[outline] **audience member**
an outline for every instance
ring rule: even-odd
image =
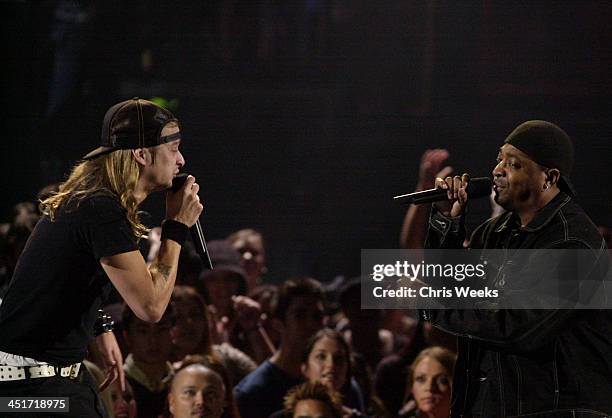
[[[261,326],[260,318],[261,314],[261,309],[258,303],[246,296],[247,284],[246,274],[240,263],[240,255],[226,240],[214,240],[207,245],[214,269],[203,271],[196,287],[206,302],[212,305],[213,318],[215,323],[215,332],[221,342],[228,342],[259,362],[269,357],[274,351],[274,347],[269,343],[268,338]]]
[[[345,283],[340,290],[339,303],[341,310],[345,316],[345,320],[341,321],[337,324],[337,329],[349,343],[353,351],[362,356],[372,371],[382,358],[398,350],[403,344],[407,343],[407,338],[390,332],[382,327],[383,314],[382,310],[366,309],[361,309],[361,297],[360,278],[355,278]]]
[[[427,347],[424,325],[424,321],[419,321],[414,335],[409,344],[405,346],[398,352],[390,355],[382,359],[379,363],[375,371],[374,386],[374,391],[376,395],[381,401],[389,416],[396,416],[403,405],[406,392],[406,384],[408,376],[408,370],[410,365],[422,350]]]
[[[337,323],[336,328],[350,345],[353,352],[353,375],[363,392],[367,413],[376,416],[383,413],[384,407],[382,401],[378,399],[373,389],[373,373],[380,361],[385,357],[402,349],[409,342],[406,335],[394,334],[387,330],[382,328],[383,316],[383,310],[361,309],[361,301],[360,278],[348,280],[341,288],[338,300],[340,308],[345,317]]]
[[[193,354],[208,355],[212,354],[212,346],[208,324],[206,307],[201,297],[193,287],[178,285],[174,288],[170,303],[174,311],[175,319],[171,332],[173,348],[171,358],[172,361],[177,361],[182,359],[187,355]]]
[[[386,412],[383,403],[376,395],[373,388],[373,372],[370,366],[366,362],[365,358],[361,354],[353,352],[352,356],[351,367],[353,378],[362,392],[364,401],[366,414],[370,416],[379,417],[385,416]]]
[[[236,399],[243,418],[256,418],[265,417],[282,408],[282,399],[289,389],[301,382],[301,367],[303,350],[310,337],[323,327],[324,311],[324,301],[320,283],[310,278],[287,279],[280,287],[277,303],[274,308],[274,321],[281,335],[281,343],[279,349],[270,359],[265,361],[253,372],[242,380],[235,388]]]
[[[246,274],[240,263],[240,255],[226,240],[216,240],[209,243],[208,248],[214,269],[201,273],[198,289],[206,301],[214,306],[216,331],[222,341],[231,343],[235,347],[246,353],[258,362],[262,362],[274,352],[274,348],[261,325],[260,319],[261,313],[260,304],[245,296],[247,288],[246,281]]]
[[[136,403],[131,385],[126,381],[126,391],[121,391],[120,385],[118,381],[114,381],[106,391],[102,392],[103,398],[104,400],[104,393],[108,392],[110,396],[110,411],[112,411],[112,417],[117,418],[135,418],[138,416]]]
[[[171,300],[171,304],[175,314],[175,322],[171,332],[173,345],[172,360],[177,361],[190,354],[207,355],[214,355],[219,358],[229,373],[232,382],[238,382],[257,367],[256,363],[244,353],[227,343],[217,344],[212,344],[206,307],[201,297],[194,288],[187,286],[175,286]]]
[[[404,337],[410,342],[414,338],[417,328],[418,320],[414,318],[416,317],[418,312],[400,309],[384,309],[382,315],[381,327],[389,331],[394,334]],[[408,314],[414,312],[414,317]]]
[[[409,371],[407,383],[406,402],[400,413],[401,417],[449,418],[450,413],[451,391],[456,354],[442,347],[434,346],[421,351],[411,365]]]
[[[318,382],[323,384],[330,390],[342,394],[345,415],[359,416],[366,412],[362,393],[356,382],[351,379],[351,355],[349,345],[338,332],[328,328],[324,328],[318,332],[311,338],[306,346],[302,360],[302,373],[307,380],[312,383]]]
[[[250,291],[262,283],[262,275],[267,272],[266,264],[266,255],[263,238],[261,233],[253,229],[242,229],[229,235],[226,240],[241,254],[241,262],[242,266],[246,272],[248,290]]]
[[[209,254],[214,268],[210,270],[203,271],[200,276],[197,289],[208,304],[212,304],[215,308],[219,320],[228,321],[235,319],[232,296],[241,295],[246,295],[247,287],[246,274],[240,263],[240,255],[229,244],[222,240],[214,240],[208,243]]]
[[[92,379],[94,387],[98,389],[99,395],[98,399],[101,403],[98,408],[105,417],[114,418],[136,418],[137,414],[136,403],[132,388],[128,381],[125,381],[125,392],[121,388],[121,379],[116,379],[109,382],[109,378],[95,362],[85,359],[83,362],[89,374],[82,374],[79,379]],[[99,352],[94,356],[89,353],[89,357],[99,357],[103,354]],[[88,347],[98,350],[94,344]]]
[[[260,322],[267,334],[273,347],[277,347],[280,343],[280,335],[277,329],[273,325],[272,316],[272,308],[278,295],[278,288],[276,285],[267,284],[256,287],[249,292],[248,296],[259,304],[261,312]]]
[[[292,389],[285,398],[284,403],[285,409],[290,417],[297,418],[343,418],[342,407],[339,394],[329,390],[329,388],[320,383],[315,383],[307,382]]]
[[[133,389],[138,411],[138,417],[143,418],[157,417],[163,410],[169,382],[172,372],[172,368],[169,362],[172,349],[172,341],[170,331],[173,324],[173,314],[171,308],[167,309],[163,316],[158,323],[149,323],[141,320],[126,306],[123,313],[123,319],[124,335],[129,353],[125,360],[124,367],[126,377]]]
[[[170,390],[168,394],[168,409],[173,418],[189,418],[195,416],[209,418],[240,418],[233,396],[231,388],[232,384],[227,372],[221,363],[211,356],[187,356],[180,364],[176,370],[170,385]]]

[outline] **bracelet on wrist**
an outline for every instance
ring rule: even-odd
[[[104,333],[113,331],[114,322],[109,314],[106,314],[102,309],[98,309],[98,314],[94,323],[94,334],[96,337]]]

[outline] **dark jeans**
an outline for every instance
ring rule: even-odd
[[[41,378],[26,380],[5,382],[0,382],[0,396],[7,397],[56,397],[60,396],[65,397],[69,397],[69,413],[51,413],[47,412],[27,413],[16,411],[15,414],[11,413],[2,413],[1,415],[15,416],[32,418],[53,417],[103,418],[106,416],[100,403],[96,387],[91,377],[83,365],[79,379],[70,379],[62,377],[57,377]]]

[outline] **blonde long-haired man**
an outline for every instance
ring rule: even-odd
[[[197,194],[200,187],[190,175],[179,192],[166,192],[166,219],[163,224],[161,249],[151,265],[147,266],[137,247],[137,240],[147,234],[147,229],[139,220],[137,207],[150,193],[167,189],[185,162],[179,148],[181,137],[178,121],[171,112],[149,101],[135,98],[114,105],[107,112],[103,122],[101,146],[85,156],[56,193],[42,202],[43,216],[33,232],[19,261],[7,294],[0,308],[0,392],[5,396],[69,396],[70,416],[102,416],[97,406],[95,391],[76,380],[88,341],[97,333],[108,364],[111,379],[118,376],[123,380],[121,357],[107,323],[98,317],[98,310],[113,285],[138,317],[149,322],[159,321],[167,307],[174,286],[180,249],[189,228],[195,223],[203,209]]]

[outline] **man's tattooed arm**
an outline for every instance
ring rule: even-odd
[[[177,267],[181,246],[177,243],[171,240],[164,240],[161,245],[158,254],[148,268],[153,290],[145,302],[146,308],[152,312],[151,318],[157,320],[162,317],[170,300],[176,279]]]

